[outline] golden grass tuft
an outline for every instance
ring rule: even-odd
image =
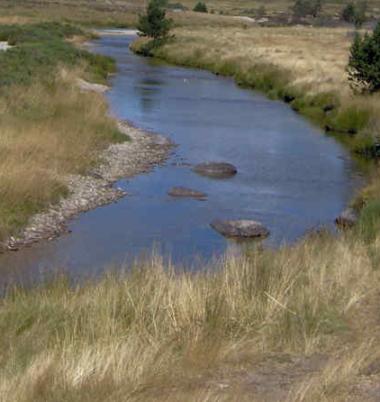
[[[36,82],[30,86],[11,87],[0,99],[0,190],[2,195],[0,203],[0,226],[3,237],[14,231],[26,222],[30,214],[57,200],[65,191],[61,182],[63,176],[73,173],[83,173],[96,163],[100,151],[117,138],[116,124],[107,114],[107,105],[101,95],[80,92],[76,84],[76,78],[82,71],[68,71],[62,68],[51,83]]]

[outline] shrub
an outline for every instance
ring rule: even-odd
[[[343,8],[341,16],[343,21],[350,22],[348,23],[353,23],[354,21],[356,10],[355,4],[351,2],[350,2]]]
[[[367,3],[364,1],[359,3],[355,3],[351,2],[346,5],[342,12],[342,19],[347,22],[352,23],[358,28],[362,26],[366,19]]]
[[[142,36],[147,36],[151,37],[156,40],[166,39],[171,28],[173,20],[166,18],[166,12],[163,6],[162,0],[150,0],[146,10],[146,14],[139,17],[138,30],[141,32]]]
[[[380,90],[380,22],[377,26],[372,34],[367,33],[363,36],[357,33],[350,50],[350,54],[349,63],[347,68],[348,72],[348,78],[353,88],[372,93]]]
[[[196,12],[200,12],[207,13],[208,11],[206,4],[200,1],[194,6],[193,11]]]
[[[322,0],[296,0],[293,7],[293,13],[295,17],[300,18],[310,16],[314,17],[314,18],[318,16],[322,9]]]

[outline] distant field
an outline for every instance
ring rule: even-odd
[[[136,17],[146,6],[147,0],[62,0],[0,0],[0,22],[10,18],[14,20],[15,16],[30,19],[63,19],[90,24],[107,25],[133,25],[136,21]],[[206,2],[210,13],[238,16],[255,16],[258,10],[264,7],[265,16],[271,17],[283,14],[288,14],[294,0],[211,0]],[[324,3],[323,14],[331,17],[339,15],[347,0],[326,0]],[[191,11],[197,0],[172,0],[168,2],[171,9],[182,5]],[[376,0],[368,0],[368,14],[380,16],[380,3]],[[174,18],[183,23],[183,16],[177,15],[180,13],[172,13]]]

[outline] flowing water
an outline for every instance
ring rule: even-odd
[[[332,228],[334,219],[349,202],[360,175],[348,152],[332,138],[328,137],[282,102],[267,99],[264,95],[238,87],[231,79],[216,76],[208,72],[172,66],[135,55],[127,48],[135,36],[105,34],[92,45],[93,51],[113,57],[117,61],[118,71],[111,81],[112,88],[107,95],[111,113],[120,119],[127,119],[138,127],[167,136],[178,145],[165,166],[157,168],[151,173],[116,183],[130,194],[118,202],[81,215],[69,224],[72,234],[0,257],[0,275],[4,284],[12,277],[40,279],[53,270],[62,268],[74,277],[95,275],[111,265],[116,266],[151,251],[153,247],[164,256],[193,270],[199,262],[223,254],[231,243],[210,228],[209,223],[216,218],[242,218],[258,220],[270,229],[272,235],[264,242],[269,247],[295,241],[307,231],[322,225]],[[231,179],[217,180],[199,176],[191,171],[191,165],[206,161],[227,161],[238,167],[238,174]],[[208,193],[207,201],[169,198],[167,191],[173,186],[185,186]]]

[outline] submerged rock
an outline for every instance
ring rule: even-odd
[[[359,217],[358,216],[357,212],[352,208],[348,208],[342,212],[335,220],[336,225],[341,228],[349,228],[354,226],[357,222]]]
[[[196,165],[193,169],[193,171],[201,175],[217,178],[225,178],[234,176],[237,172],[237,168],[233,165],[229,163],[221,162],[206,162],[208,163],[203,163]]]
[[[195,190],[189,188],[181,187],[173,187],[173,188],[169,190],[168,194],[172,197],[185,198],[189,198],[204,199],[208,196],[205,193]]]
[[[256,221],[250,220],[228,220],[224,221],[220,220],[214,220],[210,225],[212,228],[224,236],[230,238],[262,238],[267,237],[270,233],[268,229],[260,223]]]

